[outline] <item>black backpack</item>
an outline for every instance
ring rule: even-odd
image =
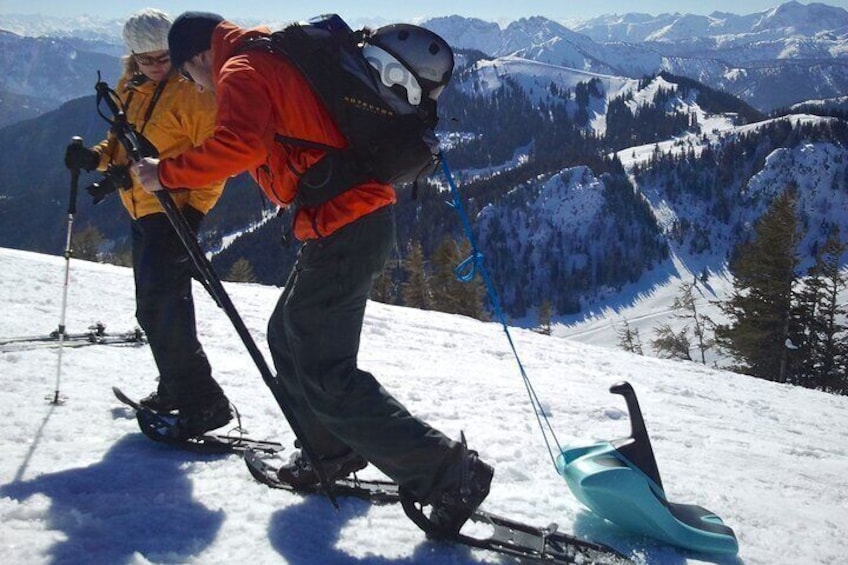
[[[414,182],[435,172],[439,166],[439,145],[434,130],[438,120],[436,102],[425,95],[418,106],[411,105],[403,94],[385,86],[362,54],[361,47],[368,39],[369,29],[354,31],[336,14],[313,19],[307,24],[293,24],[280,31],[246,40],[238,51],[261,48],[288,58],[303,74],[313,90],[326,107],[348,143],[347,149],[340,150],[315,141],[276,135],[278,143],[323,150],[327,153],[300,178],[294,204],[299,207],[313,208],[370,179],[392,184]]]

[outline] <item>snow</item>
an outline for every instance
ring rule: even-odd
[[[634,88],[638,81],[621,77],[580,70],[565,66],[514,56],[507,56],[489,60],[482,60],[476,63],[474,70],[477,84],[473,81],[466,81],[464,88],[467,92],[478,86],[485,92],[493,92],[502,86],[504,77],[508,76],[519,84],[533,103],[537,104],[548,96],[547,90],[553,83],[561,90],[574,90],[579,83],[587,83],[593,79],[600,80],[607,92],[607,97],[612,98]]]
[[[611,545],[648,563],[836,564],[844,561],[848,516],[848,399],[714,370],[699,364],[664,361],[516,329],[510,333],[554,430],[564,445],[577,445],[624,436],[630,430],[623,401],[606,390],[616,381],[629,380],[638,393],[669,499],[701,505],[716,512],[735,530],[740,542],[740,561],[685,553],[627,533],[591,514],[576,501],[551,465],[501,326],[456,316],[369,303],[359,362],[415,413],[454,438],[464,429],[470,443],[497,471],[485,509],[537,524],[559,523],[562,530]],[[237,456],[201,456],[152,443],[141,435],[130,411],[111,396],[112,384],[137,397],[152,391],[156,370],[147,347],[93,346],[63,350],[60,389],[67,402],[57,407],[44,400],[56,389],[57,350],[52,348],[0,353],[0,415],[0,543],[6,563],[425,563],[503,563],[490,554],[427,541],[397,506],[373,506],[344,498],[337,513],[324,498],[273,491],[253,481]],[[223,312],[196,286],[199,332],[218,379],[238,409],[251,436],[279,440],[289,446],[294,438]],[[46,332],[57,327],[65,259],[0,248],[0,337]],[[128,269],[72,260],[67,313],[68,331],[79,331],[99,320],[115,333],[134,327],[132,275]],[[265,356],[265,325],[281,289],[253,284],[225,284]],[[371,468],[363,476],[380,476]]]
[[[251,222],[245,227],[240,228],[224,235],[218,245],[208,251],[207,255],[211,257],[224,251],[234,242],[240,237],[253,232],[257,230],[277,216],[277,210],[263,209],[261,217],[259,221]]]

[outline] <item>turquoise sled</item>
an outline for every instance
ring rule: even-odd
[[[622,382],[611,386],[610,392],[624,396],[626,400],[631,422],[631,437],[582,447],[566,448],[556,460],[557,470],[565,479],[570,489],[580,501],[598,515],[630,531],[643,534],[673,545],[698,552],[735,555],[738,551],[738,542],[732,529],[724,524],[718,516],[704,508],[694,505],[672,503],[667,500],[651,445],[634,390],[628,382]]]

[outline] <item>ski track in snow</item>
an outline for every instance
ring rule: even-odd
[[[630,431],[623,399],[607,392],[617,380],[630,380],[638,394],[669,499],[709,507],[736,531],[741,546],[739,560],[689,554],[627,533],[584,510],[553,469],[502,327],[451,315],[369,303],[359,363],[414,412],[455,439],[463,429],[471,446],[497,469],[485,509],[539,525],[557,522],[562,530],[611,545],[648,563],[838,564],[845,561],[848,526],[848,399],[731,374],[691,363],[657,360],[513,328],[510,332],[544,410],[563,445],[577,445],[624,436]],[[427,541],[397,506],[373,506],[344,498],[337,513],[324,498],[273,491],[253,481],[238,456],[201,456],[154,444],[140,434],[131,411],[111,396],[114,384],[135,398],[152,391],[156,371],[148,347],[93,346],[63,351],[60,389],[67,402],[55,407],[45,400],[56,388],[57,349],[0,353],[0,447],[0,542],[6,563],[409,563],[510,563],[487,553]],[[239,409],[250,436],[283,441],[291,452],[292,434],[224,313],[195,285],[200,337],[220,383]],[[0,337],[49,332],[59,324],[64,258],[0,248]],[[74,333],[99,320],[115,333],[135,326],[132,275],[129,269],[72,260],[66,326]],[[251,284],[225,284],[266,359],[265,326],[281,289]],[[379,477],[371,467],[362,476]]]

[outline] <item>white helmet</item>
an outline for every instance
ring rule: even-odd
[[[367,60],[378,72],[382,81],[386,86],[401,85],[406,89],[407,97],[410,104],[417,106],[425,93],[431,100],[436,100],[450,79],[454,65],[453,53],[449,45],[439,36],[433,32],[424,28],[408,24],[395,24],[379,28],[368,37],[363,53]]]

